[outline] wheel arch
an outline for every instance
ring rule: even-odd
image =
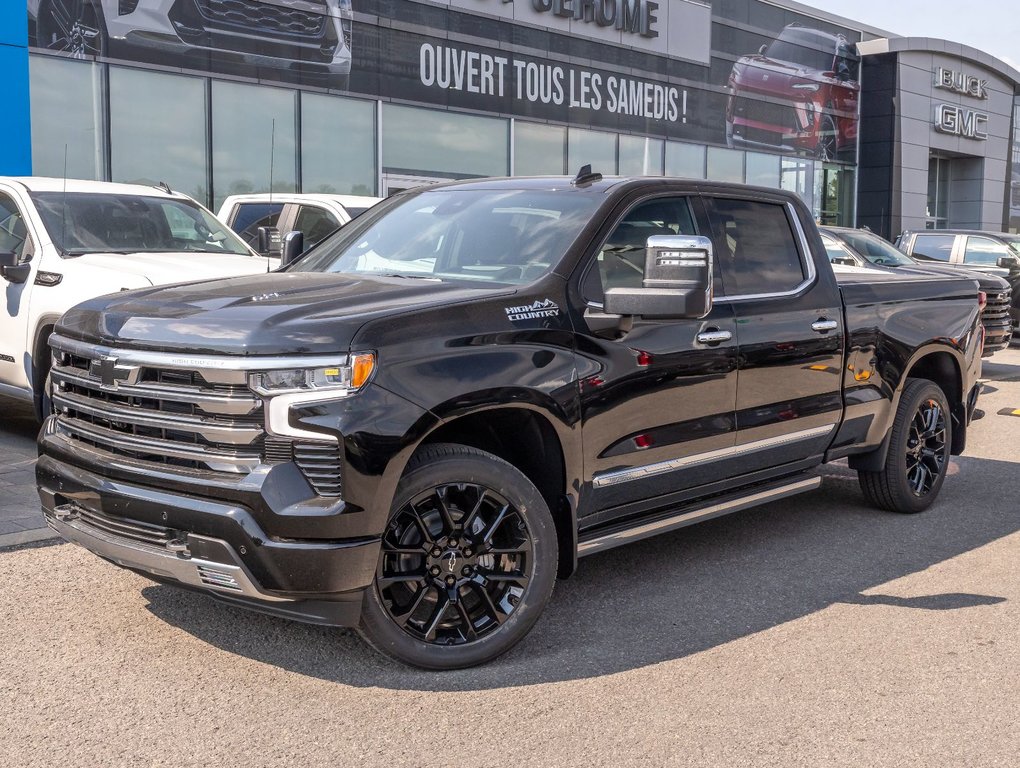
[[[566,578],[576,569],[577,549],[576,489],[572,488],[569,478],[576,475],[570,472],[571,453],[560,432],[566,427],[557,428],[553,418],[536,408],[523,405],[494,404],[488,407],[456,415],[441,421],[422,437],[414,448],[414,452],[425,446],[437,443],[451,443],[469,446],[495,455],[517,468],[534,484],[549,506],[555,523],[559,549],[559,577]]]
[[[51,365],[51,358],[48,347],[48,341],[59,319],[59,314],[41,316],[36,323],[36,328],[32,336],[31,349],[31,362],[32,372],[31,381],[34,404],[37,418],[41,417],[42,390]]]

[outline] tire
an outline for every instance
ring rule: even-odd
[[[950,448],[952,441],[952,420],[946,396],[938,385],[926,379],[908,379],[901,397],[889,438],[889,447],[884,468],[878,472],[859,471],[858,476],[861,487],[868,502],[874,506],[892,512],[913,514],[923,511],[934,502],[943,484],[949,464]]]
[[[834,119],[829,115],[824,115],[821,121],[818,142],[815,151],[815,158],[822,161],[832,161],[836,159],[838,151],[837,129]]]
[[[37,43],[40,47],[69,54],[73,58],[104,57],[108,52],[108,35],[100,4],[97,0],[47,0],[39,9],[36,31]]]
[[[515,646],[533,626],[551,598],[557,571],[558,548],[554,523],[548,505],[533,484],[518,469],[490,453],[455,444],[436,444],[422,449],[412,459],[399,484],[385,532],[375,582],[366,591],[359,630],[367,642],[382,653],[414,666],[430,669],[459,669],[488,662]]]

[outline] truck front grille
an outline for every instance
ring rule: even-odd
[[[982,320],[986,325],[990,322],[995,322],[999,324],[1006,322],[1010,316],[1011,291],[1007,290],[1002,292],[994,293],[987,293],[987,303],[982,314]]]
[[[308,10],[285,6],[259,0],[196,0],[196,6],[200,14],[207,20],[214,23],[237,27],[261,33],[276,33],[294,36],[319,36],[326,22],[327,8],[320,2],[303,2]]]
[[[267,437],[265,443],[265,456],[268,463],[294,462],[311,487],[321,496],[338,497],[342,496],[341,458],[339,445],[334,442],[312,442],[308,441],[296,442],[276,437]]]
[[[52,370],[53,408],[59,425],[67,437],[105,451],[149,463],[225,473],[244,474],[260,464],[264,437],[263,402],[246,386],[245,372],[226,369],[195,369],[183,361],[181,367],[122,366],[96,349],[93,355],[77,343],[67,343],[55,335]]]

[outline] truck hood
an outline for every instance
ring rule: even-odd
[[[127,274],[142,278],[152,285],[162,285],[180,282],[182,278],[193,280],[204,280],[242,275],[263,274],[267,272],[267,258],[245,255],[189,252],[175,253],[159,252],[137,253],[88,253],[74,258],[89,267],[108,270],[122,275]],[[268,266],[274,269],[279,266],[278,260],[272,260]]]
[[[89,300],[69,310],[58,323],[57,332],[71,338],[123,348],[214,354],[251,355],[333,354],[346,352],[359,328],[370,319],[413,311],[428,306],[446,306],[461,302],[512,294],[514,290],[503,285],[498,289],[417,279],[311,273],[275,273],[131,291]]]

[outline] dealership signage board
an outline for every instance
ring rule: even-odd
[[[242,77],[414,104],[663,137],[675,140],[852,160],[857,125],[857,59],[852,47],[860,34],[784,10],[766,34],[728,27],[713,31],[711,4],[689,0],[325,0],[321,4],[300,0],[232,0],[230,6],[210,0],[189,0],[185,3],[145,0],[126,6],[105,2],[89,8],[113,9],[102,24],[90,16],[96,34],[74,38],[84,48],[68,51],[50,3],[27,0],[34,31],[32,47],[54,49],[77,58],[98,57]],[[713,60],[708,47],[713,38],[721,56]],[[792,67],[801,73],[796,83],[786,75]],[[769,8],[753,0],[738,0],[752,7]]]
[[[934,129],[939,133],[979,141],[986,141],[988,137],[988,127],[989,117],[987,113],[954,104],[939,103],[935,106]],[[945,90],[960,95],[984,101],[988,99],[988,80],[977,77],[948,67],[939,66],[934,69],[934,85],[936,89]]]

